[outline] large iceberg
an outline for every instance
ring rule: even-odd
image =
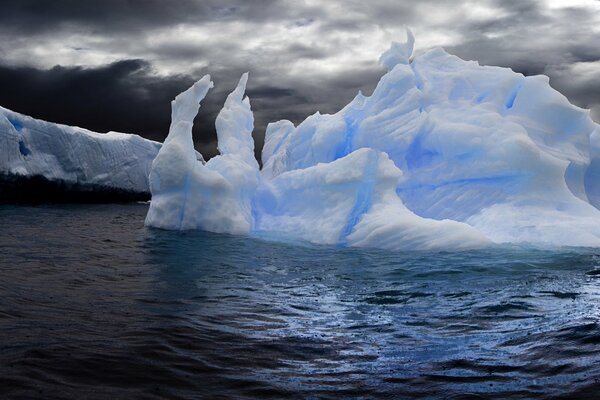
[[[94,132],[81,128],[57,124],[35,119],[0,107],[0,201],[106,201],[141,200],[150,198],[148,177],[152,163],[162,144],[141,137],[137,135],[113,132],[104,134]]]
[[[168,229],[193,229],[276,238],[305,240],[316,243],[400,249],[453,249],[481,247],[493,243],[526,243],[555,246],[600,246],[600,127],[590,119],[589,112],[571,105],[565,97],[551,88],[547,76],[526,77],[507,68],[482,66],[435,49],[412,59],[414,39],[409,30],[405,43],[394,43],[379,61],[388,69],[370,97],[359,94],[345,107],[334,115],[313,114],[297,126],[286,120],[268,124],[262,156],[262,171],[253,156],[253,119],[248,97],[244,97],[247,73],[229,96],[216,122],[220,155],[205,163],[195,159],[191,134],[192,122],[201,101],[213,85],[208,75],[174,100],[170,133],[152,166],[150,177],[152,200],[145,224]]]

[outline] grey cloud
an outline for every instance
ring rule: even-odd
[[[315,59],[320,59],[327,58],[331,56],[331,50],[318,45],[309,46],[299,43],[291,43],[286,49],[286,53],[288,53],[290,57],[298,58]]]
[[[600,35],[594,31],[594,14],[583,8],[548,9],[543,0],[487,0],[458,2],[447,0],[404,1],[374,0],[367,2],[355,0],[322,3],[275,0],[244,1],[182,0],[175,2],[106,0],[101,2],[24,0],[6,0],[0,14],[0,55],[13,64],[0,66],[0,104],[19,111],[58,122],[79,124],[94,130],[122,130],[135,132],[161,140],[168,129],[169,103],[176,93],[206,73],[210,73],[216,85],[203,102],[194,131],[195,146],[208,156],[216,153],[214,120],[226,97],[243,72],[250,71],[248,91],[255,116],[255,132],[258,153],[267,122],[285,118],[297,123],[318,110],[324,113],[336,112],[353,98],[359,90],[369,95],[384,71],[371,55],[363,57],[358,52],[349,64],[338,59],[354,46],[368,49],[370,36],[382,32],[399,32],[402,25],[410,26],[417,34],[417,50],[421,52],[434,43],[419,42],[419,32],[432,33],[442,38],[453,37],[446,50],[463,58],[479,60],[483,64],[505,66],[528,75],[543,73],[550,75],[551,83],[577,104],[597,110],[592,115],[600,117],[598,76],[580,76],[576,82],[567,77],[572,63],[600,61]],[[82,66],[67,65],[54,69],[51,63],[36,59],[34,50],[42,38],[58,44],[83,32],[93,39],[87,42],[69,41],[69,46],[79,49],[74,62]],[[178,41],[176,35],[166,40],[158,40],[163,32],[182,27],[204,29],[202,39]],[[126,55],[127,60],[99,66],[92,56],[116,53]],[[469,11],[480,6],[493,6],[499,10],[498,15],[476,16]],[[291,34],[284,38],[262,36],[272,26]],[[53,101],[61,89],[66,92],[66,102]],[[30,105],[22,94],[24,90],[36,99]],[[83,90],[90,93],[83,98],[71,95]],[[159,69],[161,65],[169,66],[167,75]],[[312,69],[315,62],[326,67]]]

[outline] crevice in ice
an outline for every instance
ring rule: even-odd
[[[353,119],[346,117],[344,118],[346,125],[347,129],[344,140],[337,148],[333,160],[337,160],[346,156],[352,152],[354,140],[358,127],[359,123],[357,119]]]
[[[398,186],[396,190],[398,194],[403,192],[422,189],[427,189],[429,190],[451,185],[474,184],[493,184],[508,183],[512,181],[515,182],[524,178],[531,176],[531,174],[517,174],[513,175],[502,175],[486,177],[469,178],[445,181],[437,183],[426,183],[407,186]]]
[[[424,85],[423,78],[421,74],[417,68],[415,68],[415,64],[411,61],[409,64],[409,66],[413,74],[415,83],[415,88],[422,92],[423,90]]]
[[[191,175],[187,174],[186,175],[183,186],[183,198],[180,211],[179,222],[179,229],[181,229],[182,228],[185,216],[185,211],[188,199],[188,195],[190,191],[190,176]]]
[[[26,146],[23,140],[20,140],[19,143],[19,150],[20,152],[23,156],[27,156],[31,154],[31,153],[30,149]]]
[[[402,200],[405,206],[415,214],[425,218],[430,218],[438,220],[449,219],[463,221],[470,216],[495,203],[503,202],[518,191],[518,187],[528,178],[532,177],[532,173],[521,173],[517,174],[497,175],[496,176],[455,179],[437,182],[418,182],[407,185],[401,185],[396,188],[396,193]]]
[[[336,148],[333,161],[347,156],[355,150],[355,139],[361,124],[364,120],[366,111],[366,105],[365,104],[369,98],[364,96],[360,90],[358,93],[349,105],[345,109],[341,111],[346,128],[346,132],[344,136],[344,140],[340,142]]]
[[[7,117],[8,120],[15,129],[20,132],[23,128],[24,127],[21,121],[13,117]]]
[[[369,155],[365,166],[365,170],[363,174],[363,180],[358,189],[354,206],[349,214],[346,224],[340,233],[339,246],[347,246],[347,238],[352,232],[359,221],[362,215],[370,210],[372,203],[372,197],[376,181],[375,176],[377,169],[379,157],[377,153],[372,151]]]
[[[585,174],[587,166],[579,163],[571,162],[566,168],[564,174],[564,178],[568,188],[571,192],[573,194],[582,200],[588,203],[590,202],[587,195],[585,185]]]
[[[600,210],[600,185],[597,183],[600,182],[600,159],[593,159],[588,167],[584,176],[584,185],[586,193],[590,203],[596,208]]]
[[[523,85],[523,81],[520,81],[513,89],[505,103],[505,109],[508,110],[512,108],[517,97]]]
[[[407,165],[409,169],[414,169],[426,166],[431,164],[439,157],[439,153],[432,150],[428,149],[423,146],[423,139],[422,135],[417,135],[412,143],[409,148],[405,157]]]
[[[487,96],[484,94],[479,95],[475,100],[476,105],[477,104],[481,104],[486,98]],[[514,98],[513,101],[514,103]]]
[[[293,129],[286,132],[281,139],[276,145],[273,151],[272,152],[273,155],[277,153],[279,153],[278,152],[286,141]],[[265,160],[262,161],[265,162]]]

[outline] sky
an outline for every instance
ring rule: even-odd
[[[526,75],[544,74],[549,76],[551,85],[580,107],[591,109],[592,118],[600,122],[600,0],[487,0],[465,1],[428,0],[412,1],[374,0],[281,1],[275,0],[182,0],[174,1],[152,0],[3,0],[0,15],[0,106],[53,122],[80,126],[100,132],[113,130],[138,134],[161,142],[169,131],[171,99],[205,74],[210,73],[216,86],[204,100],[193,130],[195,147],[207,157],[217,153],[214,120],[227,95],[236,85],[241,73],[249,71],[248,93],[255,118],[255,137],[257,148],[261,149],[266,123],[285,118],[297,124],[313,112],[334,113],[349,102],[359,90],[369,95],[385,71],[376,61],[392,40],[403,41],[408,26],[416,36],[415,55],[438,46],[464,59],[477,60],[482,64],[509,67]]]

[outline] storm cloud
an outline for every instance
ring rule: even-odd
[[[527,75],[548,74],[552,84],[577,105],[592,109],[592,117],[600,121],[600,2],[595,0],[512,0],[463,1],[428,0],[419,2],[376,0],[367,3],[360,1],[206,1],[182,0],[177,2],[108,0],[103,2],[22,0],[7,0],[0,15],[0,105],[49,121],[77,125],[101,132],[112,130],[136,133],[160,141],[167,134],[170,118],[170,102],[175,95],[206,73],[210,73],[216,86],[203,103],[194,128],[194,138],[197,148],[209,157],[216,153],[214,120],[228,92],[233,89],[242,72],[250,71],[248,92],[255,115],[257,150],[261,147],[267,122],[285,118],[297,123],[315,111],[334,112],[351,100],[360,89],[369,95],[384,71],[377,63],[378,55],[388,47],[390,40],[404,40],[404,26],[408,26],[415,32],[417,54],[439,45],[462,58],[478,60],[483,64],[507,66]]]

